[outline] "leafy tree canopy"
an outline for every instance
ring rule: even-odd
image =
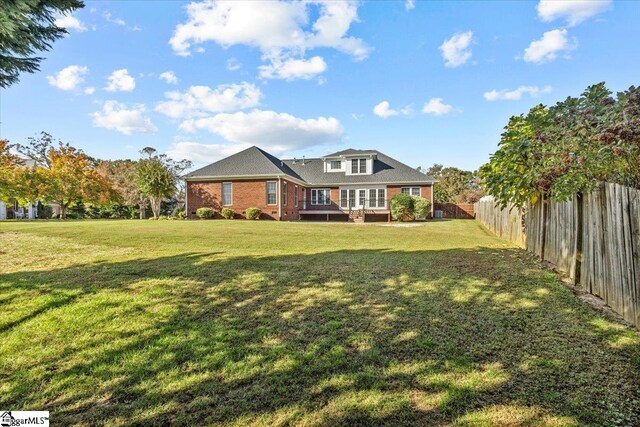
[[[551,107],[539,105],[531,109],[528,114],[512,117],[505,128],[498,149],[481,169],[480,174],[487,192],[495,197],[502,206],[512,203],[519,207],[528,202],[535,202],[543,196],[565,201],[577,193],[591,191],[601,180],[640,188],[640,89],[633,86],[613,97],[603,82],[589,87],[578,98],[570,97]]]
[[[67,34],[66,30],[55,25],[57,15],[70,13],[77,9],[85,7],[81,0],[1,0],[0,5],[0,87],[5,88],[19,81],[19,74],[23,72],[33,73],[39,70],[39,65],[43,58],[35,55],[39,52],[51,49],[53,42]]]

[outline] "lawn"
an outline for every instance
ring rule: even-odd
[[[436,221],[409,228],[368,225],[219,221],[136,221],[0,222],[0,409],[50,410],[53,425],[391,425],[551,425],[640,425],[640,333],[601,316],[522,251],[490,235],[474,221]]]

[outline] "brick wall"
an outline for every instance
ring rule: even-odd
[[[278,205],[266,205],[266,182],[272,180],[243,180],[241,181],[204,181],[196,182],[192,181],[187,183],[188,214],[190,218],[197,219],[196,210],[201,207],[210,207],[219,214],[223,207],[233,209],[237,218],[244,218],[246,208],[255,207],[262,209],[262,219],[278,219]],[[294,204],[295,183],[288,181],[287,190],[288,196],[287,205],[282,207],[282,220],[298,220],[298,211],[302,208],[302,187],[298,185],[300,199],[297,208]],[[222,182],[232,182],[232,204],[228,206],[222,206]],[[282,203],[282,192],[278,191],[281,197]],[[281,180],[281,185],[286,181]]]

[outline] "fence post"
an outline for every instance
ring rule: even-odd
[[[581,273],[583,258],[583,235],[584,225],[583,206],[584,202],[583,197],[583,193],[579,192],[576,196],[576,206],[577,210],[576,227],[576,246],[575,273],[574,284],[577,284],[581,282]]]
[[[541,234],[540,239],[541,237],[540,248],[540,256],[541,260],[544,260],[545,247],[546,243],[547,216],[548,212],[548,201],[545,195],[543,194],[541,203],[541,224],[540,228]]]

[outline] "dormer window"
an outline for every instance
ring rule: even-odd
[[[367,172],[367,161],[364,157],[359,159],[352,159],[351,162],[351,173],[354,174],[366,174]]]
[[[330,169],[333,170],[340,170],[342,167],[342,161],[340,160],[332,160],[330,163]]]

